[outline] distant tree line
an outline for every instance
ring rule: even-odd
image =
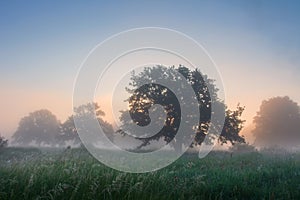
[[[215,124],[215,129],[221,132],[218,142],[222,144],[229,142],[233,145],[237,144],[246,143],[245,138],[239,134],[245,122],[241,117],[245,108],[238,105],[236,110],[231,110],[219,99],[217,94],[218,90],[213,80],[202,74],[198,69],[193,70],[181,65],[178,67],[165,68],[161,66],[155,66],[147,68],[138,74],[133,73],[131,77],[131,81],[126,89],[131,96],[127,101],[130,109],[121,112],[120,118],[122,125],[116,133],[111,124],[103,120],[104,113],[97,103],[88,103],[80,106],[74,109],[74,114],[68,117],[64,122],[60,122],[53,113],[46,109],[42,109],[31,113],[20,120],[18,127],[12,138],[12,144],[25,146],[30,145],[59,147],[69,145],[80,145],[81,141],[76,127],[74,121],[74,117],[78,120],[85,120],[87,116],[96,118],[107,136],[112,142],[117,134],[126,135],[125,130],[127,124],[130,120],[140,126],[146,126],[151,122],[149,110],[154,104],[160,104],[165,110],[167,116],[165,120],[164,125],[158,133],[148,138],[134,138],[141,143],[137,148],[143,148],[149,145],[154,141],[162,140],[168,143],[175,137],[179,124],[184,122],[180,122],[181,116],[180,106],[176,97],[173,92],[161,85],[157,84],[147,84],[140,88],[140,83],[146,82],[151,83],[155,79],[166,79],[170,80],[170,84],[180,81],[181,78],[175,73],[180,73],[189,83],[195,92],[196,98],[199,103],[198,108],[201,114],[199,120],[196,130],[188,129],[186,131],[195,131],[193,143],[189,146],[193,147],[202,144],[211,125],[212,101],[215,101],[218,108],[225,110],[225,120],[224,124]],[[299,106],[288,97],[275,97],[268,100],[263,101],[259,111],[254,119],[255,128],[252,132],[256,139],[255,145],[265,146],[281,144],[297,146],[300,142],[300,119]],[[7,145],[7,141],[0,136],[0,147]],[[173,145],[175,149],[187,144],[175,142]],[[179,92],[185,89],[183,86],[178,88]],[[188,104],[185,100],[184,103]]]
[[[74,117],[77,117],[77,119],[84,119],[88,115],[92,117],[96,117],[106,133],[112,138],[113,129],[111,125],[103,120],[104,112],[100,110],[99,104],[95,103],[89,103],[80,106],[74,109],[74,115],[69,116],[67,120],[61,123],[56,117],[53,113],[46,109],[42,109],[31,113],[20,120],[19,125],[17,130],[14,134],[12,144],[17,145],[26,146],[30,145],[45,146],[49,146],[56,147],[70,145],[79,145],[81,142],[74,121]]]
[[[33,112],[21,119],[17,130],[12,137],[12,144],[24,145],[51,146],[63,146],[69,144],[80,145],[81,141],[74,122],[74,118],[84,120],[86,115],[95,116],[101,125],[108,137],[112,141],[115,135],[111,124],[103,120],[104,113],[97,103],[88,103],[74,109],[74,114],[65,121],[61,122],[48,110],[44,109]],[[130,95],[130,98],[128,102],[131,109],[122,112],[121,120],[123,127],[117,132],[122,134],[122,129],[125,125],[128,119],[123,112],[129,112],[131,119],[137,122],[137,124],[142,126],[147,125],[149,118],[148,108],[155,104],[159,104],[163,106],[167,114],[164,126],[161,131],[152,137],[143,139],[138,139],[141,143],[140,148],[147,146],[154,140],[158,140],[162,137],[166,143],[170,142],[176,134],[180,119],[180,107],[175,96],[168,90],[159,85],[149,85],[141,89],[137,94],[137,88],[126,88]],[[168,80],[179,81],[179,77],[174,72],[179,72],[190,84],[195,92],[199,105],[199,111],[201,113],[194,140],[191,146],[200,145],[204,139],[210,126],[211,114],[211,104],[212,100],[216,101],[219,108],[224,110],[226,106],[217,96],[218,89],[215,85],[213,80],[204,75],[197,69],[193,71],[181,65],[177,68],[171,67],[166,70],[160,66],[155,66],[148,68],[143,72],[138,75],[132,74],[130,86],[135,86],[140,81],[146,81],[150,82],[154,78],[168,78]],[[238,135],[243,126],[244,120],[240,119],[244,109],[238,105],[237,110],[232,110],[226,109],[225,116],[225,124],[216,124],[222,133],[218,140],[222,144],[228,141],[232,144],[245,142],[245,137]],[[143,94],[150,100],[147,104],[143,103]],[[184,145],[177,143],[174,147]],[[193,131],[192,128],[185,131]],[[177,88],[183,90],[186,88]]]

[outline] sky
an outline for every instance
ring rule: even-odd
[[[242,117],[246,120],[246,126],[250,125],[263,100],[276,96],[288,96],[300,104],[300,93],[299,89],[300,81],[300,1],[294,1],[196,1],[100,1],[32,1],[0,1],[0,90],[1,94],[0,109],[0,133],[9,138],[17,128],[19,120],[33,111],[43,108],[49,109],[63,122],[72,112],[72,95],[74,81],[81,62],[96,45],[112,35],[129,29],[143,27],[162,27],[176,30],[188,35],[204,46],[218,66],[223,82],[226,93],[226,101],[230,109],[234,107],[239,103],[246,108]],[[104,106],[103,111],[109,108]]]

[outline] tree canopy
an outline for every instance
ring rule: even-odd
[[[149,109],[156,104],[162,105],[165,110],[166,114],[165,122],[161,130],[156,134],[147,138],[139,138],[142,143],[138,148],[146,146],[152,141],[162,139],[167,143],[168,143],[174,138],[181,123],[189,123],[187,122],[181,122],[181,109],[177,98],[171,90],[162,85],[153,83],[153,79],[167,79],[170,84],[174,84],[182,81],[183,76],[194,90],[198,103],[198,109],[201,114],[196,128],[191,126],[188,131],[194,131],[195,133],[194,141],[191,146],[199,145],[203,142],[211,123],[212,100],[216,102],[218,109],[225,109],[226,105],[219,99],[217,94],[218,90],[215,85],[213,80],[204,75],[197,69],[193,70],[181,65],[178,67],[171,67],[167,68],[157,65],[159,66],[148,67],[138,74],[132,73],[131,81],[128,87],[126,88],[131,97],[127,100],[129,104],[129,110],[123,111],[120,118],[123,125],[121,128],[120,132],[125,134],[122,130],[127,129],[126,125],[132,120],[139,126],[147,126],[151,121]],[[245,142],[244,138],[238,134],[241,129],[244,122],[245,121],[240,118],[244,108],[238,106],[236,111],[226,110],[225,125],[220,131],[222,131],[219,141],[220,143],[224,143],[228,141],[233,144],[237,142]],[[180,85],[175,93],[180,94],[186,89],[184,85]],[[184,104],[188,104],[188,100],[184,100]],[[187,144],[177,144],[179,147]],[[223,124],[218,124],[219,127],[223,127]],[[194,98],[192,97],[179,97],[182,98]],[[182,75],[178,77],[178,71]],[[188,116],[192,118],[196,116]],[[129,111],[130,115],[127,114]]]
[[[96,117],[104,132],[110,140],[113,140],[113,129],[112,125],[102,119],[102,118],[105,114],[100,108],[100,106],[96,103],[89,103],[81,105],[80,106],[74,109],[74,115],[70,116],[65,122],[61,124],[58,139],[63,146],[65,142],[70,141],[74,144],[77,145],[82,143],[78,134],[78,130],[75,125],[74,120],[74,118],[81,121],[85,121],[91,117]],[[99,130],[94,130],[93,134],[97,134]]]
[[[299,107],[297,103],[293,101],[287,96],[283,97],[274,97],[263,101],[258,112],[254,119],[255,129],[254,127],[253,133],[256,139],[255,144],[262,147],[269,147],[273,146],[288,147],[296,146],[300,144],[300,116]]]
[[[8,142],[8,140],[1,136],[1,133],[0,136],[0,149],[7,146]]]
[[[50,145],[52,146],[56,144],[56,138],[59,132],[59,130],[60,124],[55,115],[50,112],[49,110],[43,109],[31,113],[20,120],[18,128],[16,132],[14,133],[13,138],[13,142],[14,144],[25,145],[29,145],[34,143],[39,146],[44,145]]]

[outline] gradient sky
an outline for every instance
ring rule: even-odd
[[[62,121],[72,112],[72,92],[74,80],[80,64],[94,46],[108,37],[121,31],[133,28],[150,26],[170,28],[187,34],[203,45],[217,64],[221,73],[226,91],[227,102],[230,108],[234,108],[239,102],[246,107],[243,117],[247,120],[247,124],[251,124],[252,118],[256,113],[262,100],[275,96],[282,96],[287,95],[300,104],[300,12],[300,1],[262,1],[256,0],[248,1],[152,1],[105,2],[49,1],[0,1],[0,90],[1,94],[0,109],[0,134],[9,137],[16,129],[20,118],[37,109],[46,108],[50,110]]]

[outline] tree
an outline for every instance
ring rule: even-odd
[[[59,130],[59,122],[54,114],[52,114],[49,110],[43,109],[31,113],[27,116],[21,119],[17,130],[14,134],[13,137],[13,142],[14,144],[25,145],[29,145],[34,143],[38,145],[38,146],[45,145],[52,145],[50,146],[56,145],[56,138],[58,134]]]
[[[0,149],[7,146],[8,142],[8,140],[7,140],[3,137],[0,135]]]
[[[219,141],[222,143],[227,143],[228,140],[233,146],[236,143],[245,143],[245,141],[244,137],[239,136],[239,134],[243,127],[243,125],[245,121],[241,119],[241,116],[244,110],[244,107],[241,107],[239,104],[236,109],[236,110],[233,111],[228,109],[226,111],[225,120],[222,132],[219,138]]]
[[[77,145],[81,143],[80,139],[78,135],[77,130],[74,123],[73,115],[69,117],[68,118],[65,122],[60,125],[60,131],[58,137],[57,135],[57,139],[58,141],[60,146],[62,146],[66,145],[66,142],[70,141],[72,144]]]
[[[258,112],[254,119],[255,128],[252,132],[255,137],[255,144],[259,146],[267,147],[276,146],[285,147],[289,147],[296,146],[300,144],[300,116],[299,107],[297,103],[293,101],[287,96],[283,97],[274,97],[263,101]]]
[[[137,148],[141,148],[147,145],[152,141],[162,139],[167,143],[168,143],[174,138],[181,123],[189,123],[187,122],[180,122],[181,118],[181,112],[178,100],[174,93],[166,87],[159,84],[152,83],[154,79],[167,79],[170,84],[181,83],[183,76],[192,87],[196,95],[199,111],[201,113],[199,121],[195,130],[191,127],[187,131],[196,131],[195,138],[191,146],[199,145],[203,142],[209,128],[211,120],[211,104],[212,100],[216,102],[217,108],[222,110],[226,107],[222,101],[217,97],[218,88],[216,88],[213,80],[204,75],[197,69],[191,70],[184,66],[180,65],[178,68],[173,67],[165,68],[161,66],[147,67],[137,75],[133,72],[131,77],[131,81],[126,89],[131,95],[129,99],[127,100],[129,104],[129,110],[122,112],[120,119],[123,125],[119,131],[120,133],[125,134],[123,130],[128,129],[127,126],[132,119],[138,126],[147,126],[151,121],[149,114],[149,109],[156,104],[160,104],[165,109],[166,115],[164,126],[157,134],[147,138],[138,138],[143,143]],[[214,129],[222,131],[219,141],[221,143],[229,141],[233,144],[236,142],[245,142],[244,138],[238,135],[244,122],[240,117],[244,109],[239,105],[236,111],[226,110],[225,128],[222,123],[215,125]],[[184,85],[180,85],[177,89],[177,94],[179,94],[186,89]],[[179,144],[175,142],[175,149],[187,144]],[[178,72],[182,75],[178,77]],[[197,116],[189,116],[193,118]],[[187,101],[184,103],[188,105]]]
[[[77,129],[74,122],[74,117],[78,120],[83,121],[90,117],[96,117],[104,132],[110,140],[113,140],[113,129],[112,125],[102,119],[102,118],[105,114],[100,108],[100,106],[96,103],[89,103],[82,105],[74,109],[74,115],[70,116],[65,122],[61,124],[60,129],[60,133],[58,137],[58,141],[60,141],[60,144],[63,145],[68,141],[70,141],[75,145],[81,144],[81,141],[77,131]],[[96,129],[94,134],[98,134],[98,129],[97,131]]]

